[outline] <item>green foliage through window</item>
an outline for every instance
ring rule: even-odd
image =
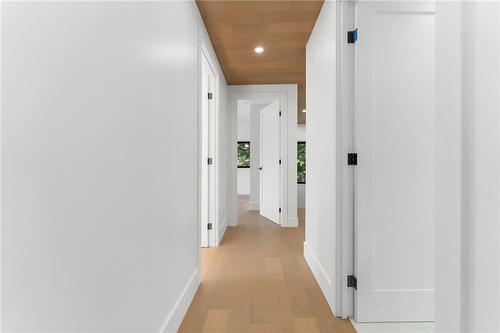
[[[306,142],[297,142],[297,183],[301,184],[305,184],[306,182]]]
[[[249,168],[250,166],[250,142],[238,142],[237,151],[238,164],[238,168]]]

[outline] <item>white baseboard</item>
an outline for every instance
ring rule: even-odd
[[[331,309],[334,314],[336,313],[334,306],[333,288],[332,283],[326,272],[309,246],[307,242],[304,242],[304,257],[317,281]]]
[[[196,269],[191,276],[187,283],[183,289],[169,314],[166,319],[159,333],[176,333],[187,311],[200,284],[200,278],[198,269]]]
[[[248,210],[255,211],[261,210],[260,209],[260,203],[258,202],[249,202],[247,208],[248,206]]]
[[[349,319],[357,333],[389,332],[408,333],[414,333],[435,332],[435,322],[376,322],[360,323],[356,322],[353,318],[349,318]]]
[[[227,222],[228,222],[227,218],[224,218],[220,226],[219,225],[218,236],[218,244],[217,242],[216,246],[219,246],[222,241],[223,238],[227,228],[228,224]]]
[[[287,225],[284,226],[286,227],[298,227],[298,218],[296,217],[288,217],[287,221]]]

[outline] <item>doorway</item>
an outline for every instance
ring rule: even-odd
[[[238,213],[241,196],[247,196],[245,207],[252,211],[261,211],[261,194],[264,190],[264,206],[269,198],[269,211],[276,211],[278,216],[266,216],[283,227],[298,227],[297,208],[297,145],[296,141],[297,133],[297,85],[277,84],[275,85],[245,85],[229,87],[229,100],[232,112],[233,144],[233,160],[240,164],[238,157],[238,149],[249,149],[250,158],[248,170],[235,167],[232,178],[234,186],[229,194],[232,208],[229,226],[238,226]],[[276,183],[278,183],[277,197],[274,193],[269,194],[266,187],[262,187],[260,166],[264,171],[267,167],[261,164],[260,139],[262,134],[260,124],[262,115],[264,115],[263,122],[275,130],[272,134],[274,136],[264,139],[274,143],[272,147],[265,146],[265,154],[269,150],[269,172],[274,172],[274,183],[265,185],[270,186],[269,190],[276,188]],[[246,117],[247,121],[258,125],[244,128],[237,122]],[[242,176],[246,173],[252,177],[253,181],[247,181],[248,186],[242,186]],[[242,133],[250,133],[251,129],[253,138],[245,137]],[[245,116],[239,116],[242,110],[248,114]],[[263,134],[267,136],[268,131],[265,130]],[[249,147],[242,147],[247,143]],[[265,113],[260,113],[265,108]],[[270,115],[270,120],[266,115]]]
[[[260,215],[275,223],[280,225],[280,189],[281,167],[280,136],[280,101],[276,100],[270,103],[265,101],[253,100],[238,100],[237,105],[237,157],[238,161],[237,184],[239,207],[246,211],[258,211]]]

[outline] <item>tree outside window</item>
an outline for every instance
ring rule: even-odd
[[[238,168],[250,168],[250,142],[246,141],[239,141],[237,146],[237,150]]]
[[[301,184],[305,184],[306,182],[306,142],[297,142],[297,183]]]

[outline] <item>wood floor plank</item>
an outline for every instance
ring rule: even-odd
[[[296,333],[321,333],[316,321],[314,318],[294,318],[293,325],[293,332]]]
[[[229,314],[229,310],[220,310],[212,309],[214,310],[209,310],[203,328],[202,333],[222,333],[226,332]]]
[[[281,259],[278,257],[267,257],[266,260],[268,279],[275,280],[282,280],[284,279],[282,267],[281,263]]]
[[[253,323],[272,323],[275,319],[277,315],[277,301],[273,285],[263,281],[255,285],[252,291],[251,321]]]
[[[217,248],[205,248],[202,255],[201,284],[178,331],[182,333],[301,333],[332,332],[337,333],[356,333],[349,321],[335,318],[303,256],[304,228],[304,210],[299,211],[299,228],[283,228],[264,218],[254,211],[246,210],[248,197],[241,199],[238,214],[238,227],[228,227],[221,245]]]

